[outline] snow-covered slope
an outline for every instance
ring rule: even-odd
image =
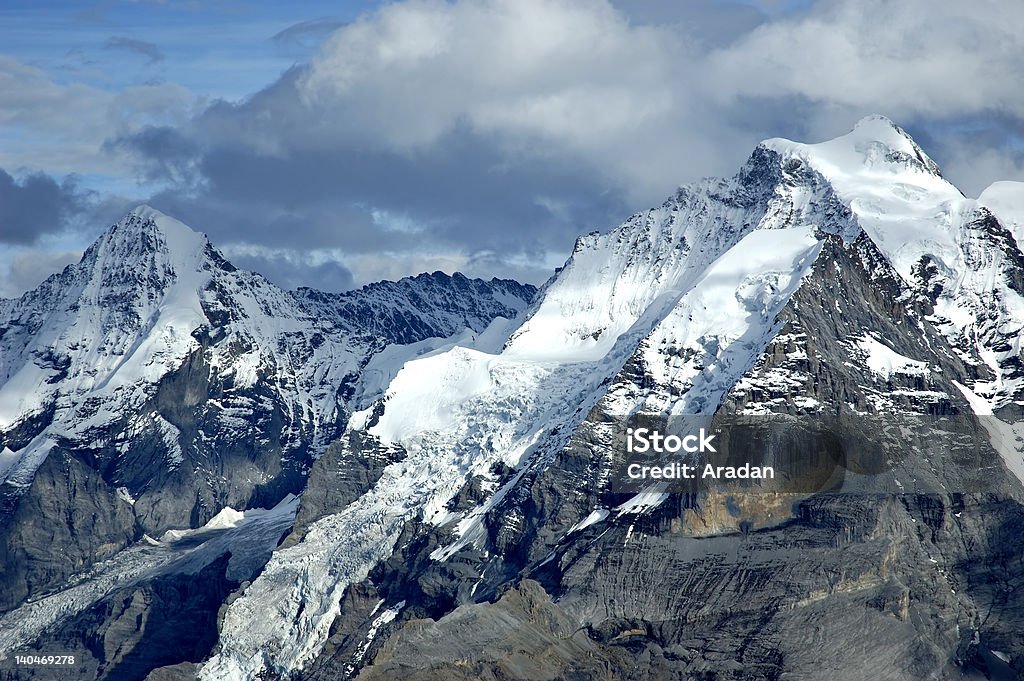
[[[186,527],[219,511],[217,495],[243,506],[254,489],[276,474],[263,463],[242,467],[250,483],[213,483],[221,493],[195,499],[199,513],[175,506],[178,494],[164,495],[166,479],[188,477],[209,483],[216,470],[217,451],[231,442],[251,440],[273,420],[280,422],[280,437],[271,436],[284,459],[302,460],[337,432],[345,407],[336,390],[357,369],[367,351],[344,335],[329,336],[291,297],[256,274],[236,270],[213,250],[204,236],[143,205],[130,213],[88,249],[82,260],[17,301],[4,319],[0,371],[0,429],[9,452],[2,479],[8,490],[27,487],[52,445],[88,452],[111,485],[125,488],[142,502],[136,506],[147,529],[156,532],[167,526]]]
[[[3,329],[3,352],[0,356],[0,428],[7,432],[20,421],[40,413],[56,397],[58,381],[66,393],[78,395],[91,390],[111,394],[145,380],[152,381],[181,362],[194,341],[190,335],[204,320],[198,294],[212,279],[212,264],[208,259],[206,239],[164,215],[157,222],[151,209],[140,207],[88,249],[80,263],[47,280],[40,288],[9,304]],[[159,330],[153,336],[146,332],[151,328]],[[70,399],[60,407],[70,409]]]
[[[956,262],[959,250],[955,235],[964,212],[972,207],[955,187],[942,178],[936,165],[905,133],[883,117],[873,116],[861,120],[849,134],[821,144],[801,144],[779,139],[766,140],[763,145],[778,152],[784,159],[800,159],[819,172],[856,216],[858,223],[887,256],[899,273],[909,280],[911,271],[924,251],[949,264]]]
[[[564,268],[545,288],[499,352],[460,347],[405,363],[377,404],[353,415],[349,425],[366,448],[401,453],[359,499],[308,526],[302,541],[276,552],[261,576],[225,611],[219,652],[202,668],[203,679],[243,679],[306,668],[323,649],[348,587],[365,579],[375,565],[397,551],[396,542],[412,521],[454,529],[449,542],[430,553],[441,562],[468,546],[491,547],[483,519],[510,494],[530,495],[517,487],[527,470],[541,470],[599,401],[602,414],[625,416],[640,410],[666,414],[712,414],[782,331],[781,312],[819,262],[826,241],[862,254],[880,253],[892,266],[904,296],[935,307],[935,323],[961,350],[965,362],[990,357],[995,381],[983,377],[973,387],[996,405],[1012,400],[1018,388],[1008,377],[1020,348],[1003,342],[1020,330],[1020,299],[1013,282],[1020,253],[1008,232],[974,201],[964,198],[908,136],[885,118],[871,116],[849,134],[818,146],[771,139],[758,147],[737,177],[686,186],[661,207],[635,216],[613,231],[581,237]],[[863,335],[849,348],[868,376],[921,370],[917,362]],[[488,493],[469,510],[453,511],[450,502],[474,478]],[[665,496],[645,495],[619,508],[625,513],[648,510]],[[512,475],[494,476],[503,467],[512,467]]]
[[[357,367],[361,354],[352,344],[329,342],[323,350],[311,347],[317,328],[288,295],[257,275],[237,270],[216,253],[204,236],[146,206],[140,206],[105,233],[85,254],[83,259],[13,304],[3,327],[3,352],[0,358],[0,427],[9,443],[16,444],[18,427],[52,410],[46,432],[53,437],[80,440],[138,409],[153,396],[157,382],[180,367],[192,353],[205,348],[209,365],[220,377],[229,377],[235,392],[256,386],[268,364],[276,371],[273,380],[303,414],[300,419],[316,428],[338,417],[338,403],[329,386]],[[308,358],[331,375],[305,376]],[[293,356],[296,347],[311,351],[312,358]],[[173,425],[164,424],[171,440],[178,438]],[[168,466],[181,463],[171,456]]]

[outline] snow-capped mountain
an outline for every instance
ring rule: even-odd
[[[581,237],[562,271],[544,288],[507,341],[494,349],[459,347],[406,363],[378,402],[353,415],[341,446],[316,464],[307,493],[317,512],[302,514],[293,536],[225,614],[215,656],[201,667],[202,679],[241,679],[300,671],[305,677],[464,678],[497,664],[512,678],[532,678],[510,661],[517,655],[548,655],[550,675],[631,669],[636,678],[686,678],[697,672],[743,679],[737,659],[757,628],[780,622],[799,603],[837,604],[851,588],[884,604],[921,575],[901,575],[924,552],[955,595],[957,560],[978,559],[983,551],[941,544],[941,533],[963,539],[969,528],[951,517],[957,503],[978,532],[980,500],[966,513],[963,493],[929,504],[919,499],[879,506],[855,496],[832,502],[790,495],[773,505],[718,498],[682,499],[654,491],[620,499],[607,484],[615,459],[607,429],[629,414],[925,415],[1005,413],[1021,402],[1019,335],[1024,319],[1020,284],[1024,263],[1011,226],[1000,221],[1014,199],[991,203],[965,198],[906,133],[884,118],[871,116],[842,138],[811,146],[774,138],[759,145],[736,177],[684,187],[660,207],[634,216],[612,232]],[[936,679],[981,650],[958,633],[929,638],[904,612],[878,667],[910,679],[924,652],[915,637],[950,653]],[[1022,458],[1011,427],[984,423],[987,471],[999,471],[993,489],[1008,498],[997,523],[1021,517]],[[950,491],[972,474],[912,455],[889,473],[891,488],[925,482]],[[945,609],[976,637],[984,628],[971,617],[986,596],[975,591],[941,602],[914,593],[912,606],[930,617]],[[773,572],[734,553],[741,533],[760,528],[762,551],[803,535],[807,553],[774,549]],[[798,635],[784,631],[771,641],[794,659],[788,667],[762,648],[763,678],[775,678],[786,669],[812,671]],[[874,618],[852,626],[836,611],[814,607],[791,617],[834,619],[838,630],[823,648],[840,650],[840,638],[870,636]],[[930,509],[942,515],[931,536],[902,549],[884,528],[901,537]],[[373,472],[338,495],[324,490],[357,461]],[[769,585],[763,598],[732,585],[745,572],[768,582],[787,574],[788,585]],[[645,671],[624,660],[616,641],[645,651]],[[579,641],[559,633],[562,619],[590,632]],[[855,545],[846,555],[831,538],[836,530]],[[720,635],[715,655],[694,652]],[[675,594],[673,580],[704,593]],[[1006,638],[1007,630],[993,625],[984,635]],[[860,567],[838,567],[856,553]],[[732,611],[745,625],[724,625]],[[694,536],[719,537],[696,547]],[[542,580],[538,592],[523,577]]]
[[[1024,581],[1024,475],[1020,331],[1024,325],[1023,190],[1000,182],[974,200],[963,196],[908,134],[883,117],[869,117],[844,136],[818,145],[767,139],[731,179],[704,179],[610,231],[582,236],[562,269],[537,294],[507,282],[425,276],[338,296],[302,291],[276,298],[258,276],[230,271],[219,257],[198,256],[198,303],[177,304],[148,326],[139,360],[104,359],[86,394],[127,401],[147,368],[172,356],[155,387],[142,389],[129,411],[217,441],[215,452],[240,439],[230,418],[250,408],[245,462],[280,462],[304,482],[299,499],[255,493],[258,485],[209,496],[190,533],[116,552],[87,577],[3,615],[0,629],[29,633],[0,637],[0,652],[77,650],[87,676],[228,679],[684,679],[1017,678],[1024,674],[1023,601],[1014,585]],[[754,418],[767,436],[738,442],[781,460],[817,458],[815,427],[827,427],[831,487],[801,488],[792,478],[758,487],[736,485],[683,493],[655,484],[637,493],[616,487],[622,425],[635,415],[695,417],[716,433],[738,418]],[[65,442],[87,442],[106,411],[76,412],[79,402],[54,395],[54,407],[19,402],[12,474],[48,445],[49,482],[63,475],[79,490],[92,484]],[[62,359],[70,347],[37,359],[23,380],[38,393],[88,371],[93,355]],[[88,459],[91,471],[130,454],[140,432],[159,442],[160,428],[136,426]],[[213,404],[208,428],[183,428],[169,404]],[[184,602],[199,612],[189,632],[153,620]],[[50,425],[46,409],[74,415],[86,436],[70,441]],[[61,308],[39,292],[37,301],[6,303],[5,318]],[[189,346],[173,354],[160,331],[191,327]],[[129,486],[123,493],[147,516],[146,488]],[[175,641],[177,657],[149,652],[160,635]],[[226,478],[256,480],[248,468],[231,468]],[[113,347],[133,348],[139,342],[130,334]],[[26,361],[3,371],[16,378]]]
[[[7,517],[1,608],[115,552],[141,535],[201,526],[224,508],[272,507],[288,493],[299,493],[310,465],[341,432],[353,408],[362,367],[382,350],[456,335],[483,332],[494,320],[514,318],[532,299],[533,288],[509,281],[479,281],[439,273],[374,285],[343,294],[281,290],[257,274],[236,269],[213,248],[205,236],[147,206],[139,206],[108,230],[73,264],[18,300],[0,300],[0,510]],[[32,518],[38,511],[31,500],[54,492],[37,488],[54,474],[36,475],[49,459],[49,466],[70,465],[91,482],[102,521],[76,518],[69,499],[50,501],[49,516],[68,515],[72,535],[91,545],[55,558],[46,555],[48,541],[23,543],[18,526],[38,527],[59,517]]]

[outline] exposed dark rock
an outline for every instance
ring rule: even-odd
[[[74,655],[75,663],[65,674],[73,670],[75,678],[109,679],[115,681],[194,678],[194,664],[203,661],[217,641],[217,615],[220,603],[238,586],[225,577],[229,556],[225,555],[194,575],[182,574],[166,575],[116,592],[95,606],[78,615],[18,654],[49,654]],[[38,671],[22,667],[0,673],[0,678],[19,679],[50,678],[53,670]]]
[[[27,598],[37,598],[93,564],[116,553],[140,536],[131,506],[119,497],[102,479],[98,473],[64,450],[55,449],[39,468],[29,488],[18,496],[10,512],[0,523],[0,613]]]
[[[473,681],[477,679],[539,681],[599,679],[633,679],[658,678],[659,659],[636,659],[626,645],[602,645],[589,638],[585,629],[552,602],[538,583],[527,580],[508,592],[492,605],[465,605],[436,622],[429,620],[411,620],[380,649],[372,665],[364,668],[357,678],[366,681],[401,678],[416,681],[439,679]]]

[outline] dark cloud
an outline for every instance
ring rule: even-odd
[[[62,231],[67,228],[67,220],[82,211],[88,202],[88,195],[80,190],[71,178],[59,184],[51,177],[41,173],[31,174],[19,181],[0,168],[0,243],[25,245],[35,243],[41,236]]]
[[[545,260],[550,252],[568,253],[577,234],[617,223],[632,211],[622,189],[610,187],[587,159],[574,155],[511,149],[496,138],[458,122],[428,147],[412,152],[366,141],[348,133],[343,117],[305,103],[299,85],[307,70],[294,69],[268,88],[240,104],[218,102],[196,119],[188,132],[173,128],[148,128],[110,143],[110,147],[137,157],[146,176],[171,187],[149,200],[154,206],[210,234],[215,243],[228,244],[243,242],[271,248],[340,249],[349,256],[384,254],[407,259],[410,267],[427,267],[431,256],[456,252],[481,275],[527,275],[532,281],[543,281],[551,272]],[[268,262],[265,257],[261,264],[283,272],[293,261]],[[667,179],[662,193],[670,192],[675,183]],[[534,263],[533,267],[511,263],[515,259]],[[277,278],[303,283],[290,275]]]
[[[148,59],[148,64],[153,64],[164,60],[165,56],[158,46],[152,43],[128,37],[120,36],[116,36],[108,39],[104,46],[107,50],[117,50],[129,52],[144,56]]]
[[[345,291],[354,287],[353,273],[338,261],[319,260],[309,257],[309,253],[293,250],[286,250],[274,252],[241,252],[226,248],[224,253],[234,265],[248,270],[258,272],[277,285],[286,289],[293,289],[303,286],[310,286],[322,291],[337,292]]]
[[[501,253],[507,258],[521,256],[539,265],[528,273],[532,281],[543,281],[551,271],[540,264],[548,252],[568,253],[577,234],[613,225],[631,212],[623,195],[602,185],[584,165],[560,159],[525,159],[511,163],[494,148],[465,130],[450,134],[444,154],[409,156],[386,151],[358,149],[300,150],[283,157],[266,155],[248,148],[211,146],[189,162],[203,178],[193,189],[168,189],[149,200],[156,207],[208,233],[215,243],[247,242],[275,249],[339,249],[349,256],[383,253],[416,255],[457,251],[478,264],[475,272],[507,275],[529,269],[494,266],[499,258],[479,259],[479,253]],[[153,160],[159,167],[180,166],[179,149],[164,149],[175,163]],[[289,281],[300,283],[301,267]],[[279,272],[288,263],[271,263]]]
[[[134,157],[138,163],[137,167],[140,175],[150,181],[171,182],[180,188],[188,186],[198,179],[194,166],[201,153],[199,144],[187,136],[183,131],[171,126],[155,126],[149,125],[133,133],[107,139],[103,145],[104,150],[111,154],[128,154]]]

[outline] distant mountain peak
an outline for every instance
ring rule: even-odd
[[[288,425],[278,429],[285,458],[303,467],[343,427],[361,364],[386,346],[484,331],[497,317],[512,319],[532,301],[536,289],[511,281],[486,281],[436,273],[390,282],[380,282],[340,295],[310,290],[284,291],[256,273],[236,270],[201,233],[145,204],[128,211],[88,247],[81,260],[16,299],[0,304],[0,451],[21,452],[39,435],[58,437],[65,443],[96,442],[111,462],[127,455],[131,440],[120,430],[128,420],[135,429],[157,428],[157,450],[166,449],[166,472],[173,471],[191,454],[205,456],[204,445],[192,445],[151,413],[153,409],[168,411],[171,426],[211,437],[252,426],[253,400],[273,403]],[[195,389],[187,426],[156,399],[177,374],[193,372],[200,385],[221,380],[218,397],[210,403],[204,389]],[[45,455],[20,457],[8,476],[0,467],[0,487],[8,477],[27,484]],[[117,480],[136,490],[145,487],[144,477],[153,473],[145,464],[140,471],[126,465]],[[248,417],[233,420],[230,409],[242,410]],[[281,375],[288,380],[268,381],[266,377]]]
[[[906,134],[895,122],[886,116],[881,114],[870,114],[863,117],[855,123],[852,131],[863,131],[869,134],[874,134],[880,136],[886,135],[892,132],[903,135]]]
[[[115,251],[128,258],[154,253],[163,254],[166,259],[178,261],[200,255],[207,250],[209,243],[205,235],[195,231],[179,221],[145,205],[140,205],[126,213],[92,244],[87,251]]]
[[[859,120],[850,132],[830,140],[814,144],[799,143],[782,138],[774,138],[763,141],[761,145],[787,155],[795,155],[816,163],[820,170],[839,169],[847,173],[867,169],[872,173],[884,172],[889,180],[893,181],[892,175],[918,173],[942,178],[939,166],[923,150],[906,131],[883,115],[870,115]],[[943,184],[960,194],[948,183],[943,180]]]
[[[157,209],[147,204],[139,204],[128,212],[130,213],[142,218],[163,219],[173,219]]]
[[[141,204],[128,211],[115,223],[107,230],[107,234],[128,237],[134,234],[146,232],[162,235],[167,240],[179,242],[202,243],[207,241],[205,235],[194,230],[178,220],[146,204]]]

